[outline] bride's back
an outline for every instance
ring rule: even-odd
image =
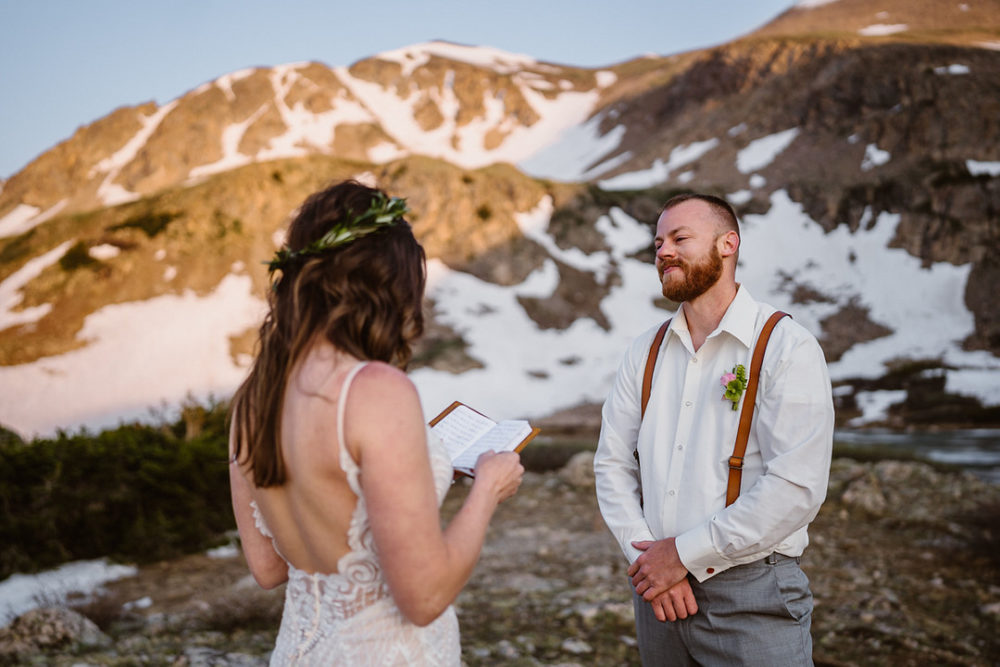
[[[337,352],[328,342],[322,341],[315,343],[290,375],[282,407],[281,453],[285,463],[287,476],[285,485],[256,489],[257,504],[275,539],[277,548],[291,565],[304,572],[335,573],[339,558],[350,550],[347,540],[348,528],[358,499],[350,488],[340,461],[339,423],[337,407],[346,377],[358,361],[346,354]],[[348,455],[356,460],[357,452],[348,451]]]

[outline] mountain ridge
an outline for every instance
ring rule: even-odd
[[[649,226],[666,196],[694,187],[728,197],[743,218],[747,252],[740,268],[756,296],[790,309],[824,344],[838,388],[838,417],[855,424],[994,423],[1000,328],[992,285],[1000,270],[988,249],[999,247],[1000,173],[1000,52],[977,44],[1000,23],[981,20],[974,31],[948,22],[953,9],[937,3],[944,29],[859,34],[858,23],[879,18],[855,0],[839,0],[785,13],[760,29],[727,44],[671,56],[643,57],[602,68],[575,68],[486,48],[434,42],[396,49],[335,68],[314,62],[241,70],[205,83],[166,104],[123,107],[81,129],[8,179],[0,193],[0,386],[0,421],[29,432],[42,432],[53,394],[108,416],[123,396],[153,404],[230,389],[245,368],[267,279],[262,263],[273,251],[289,214],[305,195],[333,179],[355,177],[409,198],[415,230],[429,256],[428,331],[414,374],[428,410],[460,393],[495,415],[538,415],[601,399],[626,341],[671,310],[650,281]],[[233,310],[233,329],[178,348],[163,338],[180,323],[142,324],[143,320],[182,319],[223,298]],[[122,369],[109,345],[125,311],[136,313],[135,336],[117,342],[178,355],[172,367],[136,353],[135,369]],[[79,398],[86,368],[99,368],[108,405]],[[917,330],[937,310],[951,321],[921,339]],[[881,10],[903,26],[908,5],[894,1]],[[214,360],[191,365],[199,346],[216,350]],[[175,373],[169,388],[157,387],[156,374]],[[96,423],[68,415],[54,425]],[[802,18],[830,28],[818,37]]]

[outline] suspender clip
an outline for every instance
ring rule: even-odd
[[[732,470],[741,470],[743,466],[743,457],[735,456],[731,456],[729,459],[729,468]]]

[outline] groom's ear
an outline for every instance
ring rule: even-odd
[[[721,234],[717,237],[716,242],[719,253],[723,258],[736,255],[738,252],[741,240],[739,234],[734,231],[730,230]]]

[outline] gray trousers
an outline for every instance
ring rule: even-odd
[[[663,623],[656,619],[651,606],[632,590],[641,662],[645,667],[685,665],[724,666],[740,665],[776,667],[812,665],[812,642],[810,630],[813,601],[808,579],[799,566],[799,559],[774,554],[762,560],[729,569],[701,583],[689,576],[699,611],[686,619]]]

